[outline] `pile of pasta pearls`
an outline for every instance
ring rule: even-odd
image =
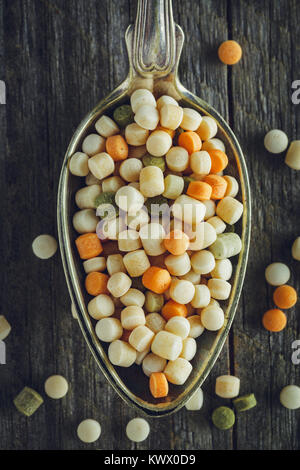
[[[85,185],[75,193],[75,201],[78,208],[73,217],[73,227],[78,234],[75,243],[86,275],[85,287],[91,298],[88,304],[89,315],[96,321],[95,332],[102,342],[109,343],[108,356],[113,366],[126,367],[140,365],[149,382],[150,392],[154,398],[165,398],[168,394],[169,384],[184,385],[192,370],[192,362],[197,350],[197,340],[205,330],[218,331],[224,326],[224,307],[221,303],[230,297],[233,269],[232,258],[239,254],[243,243],[233,227],[242,217],[243,205],[236,197],[239,192],[239,184],[236,178],[226,174],[228,159],[223,141],[216,137],[218,130],[217,122],[211,116],[202,116],[194,109],[181,107],[173,97],[164,95],[156,99],[148,89],[138,89],[132,93],[130,102],[116,108],[110,116],[104,114],[96,121],[93,131],[82,141],[82,148],[70,158],[69,169],[72,174],[84,178]]]

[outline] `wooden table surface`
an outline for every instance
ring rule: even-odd
[[[283,156],[270,156],[263,147],[263,136],[272,128],[284,129],[290,140],[300,138],[300,107],[291,102],[292,81],[300,78],[300,9],[298,0],[174,0],[174,16],[187,35],[181,60],[180,75],[184,85],[213,105],[229,122],[241,143],[247,162],[252,191],[253,223],[250,257],[242,296],[230,336],[212,372],[203,387],[205,397],[203,410],[196,412],[182,410],[173,416],[159,420],[150,420],[151,434],[145,442],[135,445],[125,437],[126,422],[136,415],[113,391],[96,367],[76,321],[72,317],[59,251],[51,260],[41,261],[32,254],[31,241],[42,232],[56,235],[56,196],[61,163],[70,138],[83,116],[124,78],[127,72],[127,58],[123,39],[126,28],[135,18],[136,2],[127,0],[0,0],[0,79],[6,82],[7,105],[0,105],[1,213],[1,314],[5,315],[13,327],[7,341],[7,365],[0,365],[0,449],[77,449],[84,448],[121,449],[300,449],[300,412],[284,409],[279,402],[279,391],[287,384],[300,384],[300,366],[291,363],[292,342],[300,337],[299,307],[288,310],[288,326],[282,333],[270,334],[261,327],[262,312],[272,307],[272,289],[264,281],[264,268],[272,261],[284,261],[292,268],[290,283],[299,289],[300,264],[291,258],[291,244],[299,233],[300,174],[284,165]],[[225,402],[213,395],[216,376],[230,372],[241,378],[241,393],[254,392],[259,403],[256,408],[239,416],[234,429],[223,433],[212,426],[210,419],[212,408]],[[12,403],[14,396],[27,384],[43,394],[44,380],[54,373],[64,374],[70,384],[70,392],[64,399],[57,401],[46,398],[43,406],[29,419],[19,414]],[[218,61],[216,52],[219,43],[228,38],[235,38],[243,47],[243,60],[237,65],[229,69]],[[102,438],[88,447],[76,439],[76,427],[81,420],[88,417],[98,419],[102,426]]]

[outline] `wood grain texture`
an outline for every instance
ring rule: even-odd
[[[70,304],[59,254],[43,262],[32,255],[31,241],[42,232],[56,234],[56,194],[62,159],[71,136],[83,116],[124,78],[127,72],[126,50],[123,38],[127,25],[134,21],[136,1],[122,0],[0,0],[0,77],[7,85],[7,105],[0,105],[0,172],[2,196],[1,213],[1,313],[7,316],[14,329],[7,340],[7,364],[0,367],[0,449],[74,449],[87,448],[76,439],[76,427],[81,420],[88,417],[98,418],[102,426],[102,439],[88,448],[116,449],[299,449],[299,414],[281,408],[278,398],[280,388],[289,383],[300,384],[300,367],[291,363],[291,342],[299,337],[299,307],[288,311],[288,326],[283,333],[270,335],[261,326],[261,313],[272,306],[272,290],[264,282],[264,267],[272,261],[284,261],[291,267],[292,275],[290,283],[299,289],[300,265],[291,258],[290,245],[300,231],[299,213],[300,175],[284,165],[282,156],[271,156],[263,149],[263,135],[271,128],[282,128],[292,140],[300,136],[300,107],[291,103],[291,82],[300,78],[299,30],[300,10],[297,0],[235,0],[174,0],[174,16],[185,32],[186,38],[180,66],[180,75],[184,85],[213,105],[229,121],[241,143],[247,160],[252,189],[253,221],[251,252],[243,293],[231,334],[212,373],[204,385],[205,403],[201,412],[181,411],[175,415],[161,420],[150,420],[151,432],[149,439],[138,445],[129,442],[125,435],[126,423],[135,415],[110,388],[97,369],[70,310]],[[221,432],[211,426],[210,415],[214,406],[225,403],[214,395],[215,377],[230,371],[241,377],[241,393],[256,392],[258,408],[238,417],[233,431]],[[53,373],[60,373],[69,379],[70,393],[60,401],[48,399],[35,415],[27,420],[15,410],[11,400],[25,384],[42,393],[44,380]],[[218,61],[216,51],[220,42],[229,37],[238,40],[244,49],[243,61],[229,70]]]

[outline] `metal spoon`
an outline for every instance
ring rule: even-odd
[[[139,0],[135,25],[129,26],[125,35],[130,67],[128,76],[123,83],[97,105],[83,120],[72,137],[63,162],[59,185],[57,210],[59,239],[63,265],[70,295],[78,314],[78,319],[82,332],[99,367],[112,386],[125,401],[140,411],[155,417],[164,416],[181,408],[203,382],[211,370],[222,348],[230,329],[238,303],[242,288],[246,268],[250,238],[250,223],[251,215],[249,183],[245,161],[240,147],[235,135],[220,115],[212,107],[183,87],[177,76],[178,64],[184,40],[183,30],[173,20],[171,0]],[[82,141],[87,134],[92,131],[95,121],[103,114],[108,113],[118,105],[128,101],[133,90],[139,88],[150,88],[157,97],[163,94],[172,95],[184,107],[192,107],[202,114],[214,117],[218,123],[218,135],[226,145],[226,152],[229,158],[228,172],[237,177],[240,183],[240,198],[245,206],[242,220],[237,225],[236,230],[241,236],[243,247],[234,270],[231,295],[226,305],[225,324],[217,333],[205,331],[199,340],[197,353],[192,362],[193,371],[186,383],[182,386],[171,386],[169,396],[159,401],[154,399],[148,390],[148,381],[138,366],[115,369],[108,359],[106,346],[100,343],[96,335],[86,307],[88,299],[84,289],[84,276],[81,263],[74,248],[74,241],[76,235],[72,226],[72,215],[75,211],[74,193],[80,186],[79,178],[72,176],[68,169],[68,160],[81,146]]]

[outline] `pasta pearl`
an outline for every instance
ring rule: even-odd
[[[82,151],[89,156],[93,156],[101,152],[104,152],[106,147],[106,143],[105,139],[101,136],[97,134],[90,134],[83,140],[82,147]]]
[[[190,325],[187,319],[183,317],[177,316],[175,316],[169,319],[165,327],[165,330],[178,336],[182,338],[183,340],[188,337],[190,329]]]
[[[148,437],[150,430],[149,423],[148,425],[147,421],[141,418],[134,418],[127,424],[126,431],[127,438],[134,442],[140,442],[144,441]]]
[[[135,122],[144,129],[153,130],[156,128],[159,122],[159,113],[155,106],[145,104],[140,106],[139,107],[134,117]]]
[[[195,293],[195,287],[190,281],[180,280],[173,280],[170,287],[170,297],[175,301],[182,304],[186,304],[190,302],[193,298]]]
[[[208,284],[207,285],[210,291],[212,297],[218,300],[225,300],[229,298],[231,290],[231,284],[228,282],[222,279],[217,279],[213,278],[208,280]]]
[[[119,189],[125,185],[124,181],[118,176],[112,176],[102,181],[102,191],[105,192],[117,192],[118,190]]]
[[[175,335],[166,331],[159,331],[155,336],[151,346],[151,349],[153,353],[165,359],[170,360],[174,360],[179,357],[182,349],[182,339]]]
[[[166,157],[166,161],[168,168],[174,171],[180,172],[185,170],[188,167],[189,163],[189,155],[187,151],[187,150],[182,147],[173,147],[167,152]]]
[[[197,225],[203,220],[205,213],[205,207],[203,203],[185,195],[180,195],[175,201],[172,207],[172,211],[174,218],[182,220],[187,223],[192,225],[193,224]]]
[[[117,125],[110,117],[104,115],[102,116],[101,116],[99,120],[96,122],[95,127],[98,133],[102,136],[106,138],[119,133],[119,128]]]
[[[79,439],[84,442],[86,443],[90,443],[94,442],[99,439],[99,438],[101,434],[101,428],[100,424],[96,421],[92,419],[86,419],[80,423],[77,429],[77,434]]]
[[[102,191],[101,186],[96,184],[97,185],[90,185],[82,188],[77,191],[75,195],[75,201],[77,206],[81,209],[95,209],[96,207],[95,201],[96,197],[100,195]]]
[[[203,141],[204,141],[208,140],[216,136],[218,130],[217,123],[212,117],[207,116],[203,116],[199,128],[197,129],[197,133],[201,139]]]
[[[209,153],[206,151],[200,150],[202,151],[195,152],[191,154],[190,159],[190,165],[193,172],[199,175],[207,175],[210,173],[211,167],[211,159]]]
[[[135,90],[131,96],[130,102],[133,111],[135,114],[138,110],[140,106],[146,105],[150,105],[156,107],[156,101],[152,93],[147,89],[140,88],[140,89]]]
[[[237,200],[229,196],[226,196],[218,203],[216,212],[219,217],[227,223],[231,225],[235,224],[241,217],[243,212],[243,204]]]
[[[105,270],[106,268],[106,258],[104,257],[95,257],[84,261],[83,264],[84,269],[86,274],[88,274],[91,272],[101,272]]]
[[[155,334],[163,330],[166,324],[166,322],[163,317],[159,314],[155,312],[147,314],[146,317],[146,326],[154,332]]]
[[[173,98],[170,96],[166,95],[162,95],[157,101],[156,103],[157,107],[158,110],[160,111],[163,106],[167,104],[171,104],[177,106],[179,106],[177,101]]]
[[[46,394],[51,398],[54,399],[60,399],[64,397],[67,393],[68,391],[68,383],[66,379],[62,376],[60,375],[54,375],[49,377],[46,381],[44,386]]]
[[[115,197],[115,201],[119,208],[126,212],[130,215],[135,215],[143,206],[144,202],[144,198],[140,191],[131,186],[124,186],[119,189],[116,193]]]
[[[120,320],[116,318],[110,318],[104,318],[98,321],[95,327],[95,330],[96,334],[101,341],[107,342],[111,342],[121,338],[121,337],[123,333],[123,329]]]
[[[164,176],[162,171],[159,167],[155,166],[147,166],[142,169],[140,173],[140,190],[144,197],[152,197],[160,195],[163,193],[165,188],[164,183]]]
[[[108,255],[106,263],[107,265],[107,270],[110,275],[111,276],[116,273],[121,272],[126,273],[126,269],[124,264],[122,255],[120,254],[110,254],[112,255]]]
[[[120,232],[118,236],[118,247],[120,251],[130,252],[138,249],[141,248],[142,244],[138,232],[134,230],[126,230],[121,232]]]
[[[150,377],[151,374],[155,372],[162,372],[164,369],[166,365],[167,360],[163,358],[152,353],[149,353],[144,359],[142,363],[142,367],[143,371],[146,376]]]
[[[202,146],[202,150],[208,151],[214,149],[218,149],[226,153],[225,145],[224,144],[220,139],[216,138],[212,138],[204,142]]]
[[[210,218],[206,221],[211,225],[212,225],[215,230],[217,235],[224,232],[226,229],[226,225],[223,220],[219,217],[217,216],[215,216]]]
[[[224,314],[223,310],[219,307],[215,306],[209,306],[205,308],[201,311],[200,319],[201,317],[201,322],[206,329],[210,331],[216,331],[220,329],[223,325],[224,323]]]
[[[133,330],[129,337],[129,343],[139,352],[143,351],[150,346],[154,336],[154,333],[150,329],[143,325],[140,325],[133,329]]]
[[[0,315],[0,340],[3,341],[10,334],[11,330],[11,326],[5,317],[6,316]]]
[[[80,152],[76,152],[70,159],[69,164],[69,169],[72,174],[76,176],[87,176],[89,172],[88,160],[89,160],[88,156],[84,153]]]
[[[132,330],[137,327],[146,323],[144,311],[141,307],[132,305],[127,307],[122,310],[121,315],[121,319],[122,327],[126,329],[127,330]]]
[[[203,404],[203,393],[201,388],[198,388],[194,394],[192,396],[187,402],[185,405],[186,409],[192,411],[200,410],[202,408]]]
[[[166,257],[164,261],[167,268],[170,274],[174,276],[182,276],[186,274],[190,271],[191,267],[191,264],[189,255],[185,252],[184,254],[180,255],[169,255]]]
[[[127,159],[121,163],[119,170],[120,175],[125,181],[130,182],[135,182],[139,181],[139,179],[140,173],[143,167],[141,160],[134,158],[129,158],[131,159]]]
[[[207,274],[211,272],[214,268],[215,266],[215,259],[212,253],[206,250],[202,250],[192,255],[191,260],[191,264],[194,271],[199,274]]]
[[[225,259],[221,260],[216,260],[215,267],[211,272],[211,276],[214,278],[222,279],[226,281],[228,281],[231,277],[233,268],[232,265],[231,261],[228,259]]]
[[[38,258],[43,259],[48,259],[52,257],[56,252],[58,247],[57,242],[54,237],[51,236],[46,234],[42,234],[35,238],[32,244],[32,248],[33,252]]]
[[[296,409],[300,408],[300,387],[299,387],[295,385],[288,385],[281,390],[280,397],[280,401],[283,406],[288,409]]]
[[[266,268],[265,273],[265,277],[267,282],[271,285],[275,286],[279,286],[287,283],[290,277],[290,271],[287,265],[280,263],[276,262],[271,264]]]
[[[146,270],[150,267],[150,263],[147,255],[144,250],[137,250],[126,254],[123,259],[124,264],[128,272],[131,277],[138,277],[143,275]]]
[[[121,297],[120,296],[120,300],[124,306],[134,306],[143,307],[143,306],[145,302],[145,297],[144,293],[139,290],[134,288],[131,288],[127,291],[128,292]]]
[[[134,146],[140,147],[146,144],[149,134],[149,130],[143,128],[136,123],[132,123],[132,124],[127,125],[125,129],[125,135],[126,141],[129,145]]]
[[[188,361],[180,357],[173,361],[169,361],[164,371],[165,374],[168,381],[176,385],[180,385],[184,384],[192,371],[192,366]]]
[[[300,140],[299,140],[291,142],[291,143],[285,158],[285,163],[291,168],[295,170],[300,170]]]
[[[240,379],[237,377],[229,375],[225,375],[217,377],[215,387],[215,394],[223,398],[233,398],[238,396],[239,395],[240,385]]]
[[[192,338],[196,338],[200,336],[204,331],[204,327],[201,321],[201,319],[199,315],[193,315],[187,318],[190,324],[190,329],[189,336]]]
[[[135,362],[136,358],[136,351],[131,345],[124,341],[118,340],[114,340],[110,345],[108,349],[108,355],[110,362],[114,365],[122,367],[129,367]]]
[[[140,229],[139,234],[143,247],[147,255],[152,256],[158,256],[166,251],[164,244],[164,239],[166,234],[164,229],[162,225],[154,222],[149,224],[145,225]]]
[[[211,296],[209,288],[206,285],[202,284],[200,285],[196,285],[195,288],[195,294],[191,302],[191,305],[195,308],[203,308],[209,305]]]
[[[108,281],[107,286],[107,288],[111,294],[115,297],[121,297],[130,289],[132,282],[132,281],[129,276],[122,272],[118,272],[113,274]]]
[[[190,337],[188,337],[183,339],[183,345],[182,350],[180,356],[188,361],[191,361],[194,357],[196,353],[197,349],[197,344],[194,338]],[[187,320],[189,324],[189,330],[191,329],[191,325],[189,321]]]
[[[114,160],[111,157],[108,153],[102,152],[88,159],[88,166],[90,171],[94,176],[100,180],[104,179],[105,178],[114,172],[115,168]]]
[[[95,210],[91,209],[83,209],[83,210],[76,212],[73,217],[73,226],[76,231],[81,234],[93,232],[96,232],[96,228],[98,224],[99,220],[99,219],[96,215],[96,214]]]
[[[296,260],[300,261],[300,237],[297,237],[295,241],[293,242],[292,249],[292,257]]]
[[[184,108],[183,111],[183,116],[180,125],[181,128],[188,131],[196,131],[199,127],[201,123],[202,119],[201,115],[195,110],[194,110],[190,108]]]
[[[112,316],[113,315],[115,311],[115,307],[113,301],[110,296],[109,296],[105,294],[100,294],[92,299],[88,304],[88,309],[89,315],[93,318],[97,320],[99,320],[103,318]]]
[[[152,155],[158,157],[160,157],[164,155],[168,152],[172,145],[172,139],[170,135],[166,132],[161,130],[157,130],[157,131],[152,132],[150,136],[148,138],[146,144],[147,151]]]
[[[264,139],[264,145],[267,150],[271,153],[275,154],[282,153],[287,148],[288,144],[288,138],[286,134],[282,131],[277,129],[273,129],[267,133]]]
[[[227,186],[225,194],[225,196],[230,196],[234,198],[238,193],[239,191],[239,185],[237,181],[234,177],[228,175],[224,175],[223,177],[226,181],[227,182]]]

